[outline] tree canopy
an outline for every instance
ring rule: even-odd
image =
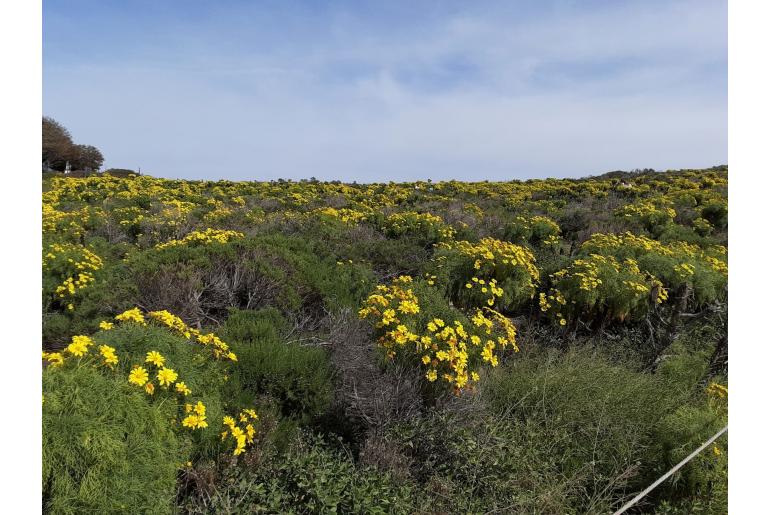
[[[97,170],[102,166],[104,159],[102,153],[93,145],[75,144],[69,131],[60,123],[53,118],[44,116],[42,120],[42,162],[44,169],[64,171],[68,162],[73,170]]]

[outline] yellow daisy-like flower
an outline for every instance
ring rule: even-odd
[[[165,367],[158,371],[157,376],[158,381],[161,386],[167,387],[177,380],[178,374],[172,369]]]
[[[62,354],[58,352],[51,353],[43,352],[43,359],[48,361],[49,366],[54,367],[62,366],[64,362],[64,358]]]
[[[203,416],[205,417],[206,412],[206,408],[204,404],[200,401],[198,401],[194,408],[194,410],[199,416]]]
[[[208,427],[208,424],[205,416],[201,416],[196,414],[192,414],[187,416],[182,420],[182,424],[184,427],[188,427],[192,429],[202,429]]]
[[[80,357],[84,356],[88,351],[89,346],[93,344],[93,341],[87,336],[78,335],[72,337],[72,342],[67,346],[66,351],[75,356]]]
[[[147,383],[149,376],[147,370],[142,367],[137,366],[130,372],[129,377],[129,382],[138,386],[143,386]]]
[[[158,367],[162,367],[165,362],[165,358],[157,351],[151,351],[147,353],[145,361],[146,363],[150,363]]]
[[[426,379],[427,377],[428,381],[433,382],[437,380],[437,372],[435,369],[431,369],[433,370],[429,370],[426,374]]]
[[[118,364],[118,358],[115,352],[115,348],[107,345],[100,345],[99,347],[100,353],[103,358],[104,364],[110,367],[114,365]]]
[[[148,395],[153,395],[155,390],[154,384],[150,382],[145,385],[145,390]]]
[[[103,330],[111,330],[114,326],[113,322],[103,321],[99,323],[99,328]]]
[[[428,364],[431,362],[431,359],[429,355],[423,355],[422,360],[423,363],[427,365]]]
[[[175,384],[175,388],[177,392],[181,393],[186,396],[190,394],[191,393],[191,389],[183,382],[178,382]]]

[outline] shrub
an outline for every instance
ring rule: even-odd
[[[599,353],[587,349],[573,349],[561,355],[558,351],[530,354],[494,372],[483,386],[482,393],[493,409],[509,418],[564,431],[569,438],[552,442],[551,452],[559,458],[560,472],[566,477],[580,478],[581,497],[589,501],[601,499],[619,501],[628,491],[641,490],[658,476],[653,477],[665,455],[655,448],[661,425],[687,399],[688,391],[676,389],[663,377],[635,372],[622,365],[610,362]],[[583,506],[579,511],[592,511]]]
[[[518,351],[515,340],[516,330],[512,323],[500,313],[489,308],[479,309],[469,318],[461,312],[448,306],[435,289],[414,282],[410,276],[400,276],[389,286],[381,285],[368,297],[359,313],[360,318],[369,320],[374,326],[378,344],[389,358],[410,368],[423,370],[428,383],[435,383],[438,379],[438,391],[443,386],[451,386],[457,393],[464,388],[473,386],[479,379],[479,368],[484,362],[496,367],[500,357],[508,347]],[[429,300],[421,304],[421,297]],[[438,315],[447,316],[446,320]]]
[[[712,202],[705,205],[701,210],[701,216],[716,228],[723,229],[727,227],[728,219],[728,208],[726,202]]]
[[[514,243],[523,244],[528,243],[537,246],[543,245],[550,246],[558,244],[561,231],[557,223],[548,217],[542,216],[535,216],[529,217],[517,216],[514,220],[506,225],[504,229],[504,239]]]
[[[43,511],[54,513],[111,513],[122,512],[171,513],[178,467],[186,460],[185,447],[175,435],[168,421],[169,405],[149,404],[144,393],[130,386],[122,376],[105,376],[87,365],[70,369],[48,368],[43,375]]]
[[[407,235],[425,245],[427,245],[446,240],[451,240],[455,233],[454,229],[446,224],[441,217],[430,213],[419,213],[412,211],[393,213],[379,221],[378,216],[372,219],[373,223],[378,224],[389,238],[398,238]]]
[[[328,409],[332,396],[332,372],[326,351],[318,347],[282,341],[278,335],[284,320],[276,310],[265,309],[257,312],[234,311],[221,330],[222,334],[230,337],[234,351],[238,356],[238,365],[233,371],[227,388],[234,397],[244,397],[245,402],[249,396],[269,395],[277,401],[284,416],[292,417],[306,423],[314,421]]]
[[[654,199],[647,199],[623,206],[615,212],[616,216],[630,220],[639,224],[653,235],[659,234],[665,226],[672,223],[677,214],[675,210],[670,206],[670,202],[663,198],[659,197]]]
[[[580,319],[589,322],[623,321],[637,318],[648,310],[651,303],[660,303],[666,300],[666,293],[659,281],[642,272],[636,261],[629,258],[621,262],[613,256],[604,256],[597,254],[591,254],[586,257],[574,260],[569,266],[551,275],[552,286],[547,293],[540,293],[540,310],[563,326],[572,321]],[[651,295],[654,288],[656,293]]]
[[[722,298],[725,293],[727,278],[726,249],[720,246],[714,246],[704,249],[692,244],[681,242],[664,243],[641,236],[626,233],[618,235],[596,233],[580,247],[581,254],[586,255],[595,253],[614,257],[620,260],[635,259],[640,270],[661,281],[664,287],[677,290],[685,286],[689,287],[694,293],[696,304],[701,305]]]
[[[188,500],[185,509],[187,513],[258,512],[281,513],[329,513],[404,514],[413,513],[410,489],[393,481],[389,475],[370,469],[356,467],[350,457],[324,443],[318,436],[307,435],[296,440],[287,453],[283,454],[264,452],[259,467],[252,469],[228,468],[212,494],[205,502],[201,497]]]
[[[511,311],[534,296],[540,273],[535,263],[535,257],[528,248],[491,238],[484,238],[477,244],[465,241],[440,244],[436,251],[436,273],[442,283],[446,284],[451,300],[464,308],[492,307],[505,312]]]

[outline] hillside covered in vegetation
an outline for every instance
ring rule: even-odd
[[[727,423],[727,168],[703,170],[616,172],[595,178],[527,181],[361,184],[309,181],[240,182],[167,180],[147,176],[75,178],[46,173],[43,179],[43,508],[52,513],[606,513],[620,507]],[[727,447],[723,437],[642,501],[636,510],[652,513],[725,513],[727,508]]]

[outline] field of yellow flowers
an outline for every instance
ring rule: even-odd
[[[727,422],[727,168],[720,168],[639,173],[614,172],[594,178],[500,182],[429,182],[365,184],[307,181],[240,182],[167,180],[147,176],[74,178],[51,174],[43,178],[43,385],[43,507],[49,513],[330,513],[600,513],[616,509]],[[727,447],[721,440],[643,502],[643,509],[659,513],[724,513],[727,500]]]

